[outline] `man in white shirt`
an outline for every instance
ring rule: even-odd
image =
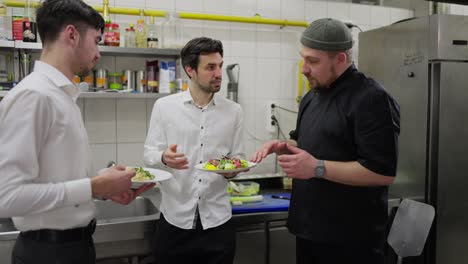
[[[226,155],[232,157],[243,157],[243,112],[240,105],[216,94],[221,88],[223,57],[223,50],[221,41],[203,37],[190,40],[181,51],[182,64],[191,81],[190,90],[156,100],[152,113],[150,126],[144,149],[144,161],[149,166],[159,166],[173,173],[174,177],[161,183],[160,187],[162,192],[161,215],[155,240],[155,256],[159,264],[196,263],[233,263],[235,248],[235,231],[230,221],[232,215],[230,201],[227,192],[227,179],[236,175],[223,175],[197,170],[195,165]]]
[[[95,206],[92,197],[105,197],[126,205],[139,194],[152,186],[146,186],[136,190],[129,189],[134,172],[126,172],[124,167],[120,166],[107,170],[102,175],[90,178],[88,140],[79,108],[76,103],[80,91],[71,81],[75,74],[87,74],[93,67],[100,56],[97,45],[101,38],[104,22],[100,14],[80,0],[45,0],[37,11],[38,30],[43,42],[43,48],[40,60],[36,62],[34,71],[20,82],[4,99],[0,104],[0,207],[0,218],[12,217],[15,225],[20,232],[13,250],[12,263],[31,264],[43,263],[66,264],[74,263],[81,264],[95,263],[95,254],[92,236],[95,226]]]

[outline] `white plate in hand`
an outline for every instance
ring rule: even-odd
[[[140,181],[133,181],[132,179],[132,188],[138,188],[144,184],[155,183],[169,179],[172,177],[172,174],[166,171],[152,168],[143,168],[143,170],[145,170],[152,174],[154,177],[155,175],[154,179],[150,180]],[[137,168],[139,167],[127,166],[128,169],[128,167],[133,168]]]
[[[196,165],[195,168],[202,171],[210,172],[215,173],[219,173],[223,174],[226,173],[241,172],[246,171],[256,166],[258,164],[256,163],[255,163],[247,161],[248,165],[248,167],[243,168],[239,168],[231,170],[211,170],[205,169],[205,164],[206,166],[207,162],[199,164]]]
[[[152,168],[142,168],[152,174],[155,178],[151,180],[141,181],[133,181],[132,179],[132,184],[131,188],[138,188],[143,185],[146,184],[156,183],[162,181],[164,181],[171,178],[172,174],[166,171]],[[99,170],[99,175],[103,173],[107,168],[106,168]],[[127,168],[139,168],[137,167],[131,166],[127,166]]]

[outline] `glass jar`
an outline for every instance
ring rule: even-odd
[[[94,87],[94,73],[95,72],[91,71],[87,75],[83,77],[83,81],[89,85],[89,87]]]
[[[162,41],[161,48],[178,48],[182,47],[183,27],[181,22],[177,13],[173,12],[169,12],[166,14],[166,18],[162,25],[161,29]]]
[[[122,88],[122,73],[116,72],[111,72],[113,73],[109,73],[109,88],[112,90],[121,90]]]
[[[96,80],[96,86],[95,84],[96,90],[103,90],[108,89],[108,73],[106,69],[100,68],[101,69],[97,69],[95,74]]]
[[[110,23],[105,25],[104,36],[104,45],[107,46],[120,46],[120,34],[119,25],[115,23]]]
[[[72,81],[74,84],[78,84],[82,81],[81,80],[80,76],[76,75],[74,75],[72,79]]]

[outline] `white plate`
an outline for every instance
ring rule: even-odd
[[[156,177],[152,180],[142,181],[132,181],[132,188],[138,188],[144,184],[155,183],[166,180],[172,177],[172,174],[166,171],[152,168],[142,168],[145,170],[151,173],[151,174]],[[130,167],[134,168],[136,167],[128,166],[126,167]]]
[[[142,181],[132,181],[132,188],[138,188],[143,185],[146,184],[155,183],[169,179],[172,177],[172,174],[166,171],[152,168],[142,168],[145,170],[149,172],[156,177],[152,180]],[[102,174],[107,168],[105,168],[100,170],[98,174]],[[128,167],[135,168],[135,166],[127,166],[128,169]]]
[[[204,168],[206,164],[206,161],[205,163],[197,164],[195,167],[196,169],[208,172],[217,173],[224,173],[241,172],[246,171],[256,166],[258,164],[256,163],[255,163],[247,161],[247,162],[249,166],[245,168],[239,168],[231,170],[209,170]]]

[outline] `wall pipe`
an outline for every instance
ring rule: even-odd
[[[252,17],[234,16],[221,15],[211,14],[195,13],[183,12],[177,12],[180,18],[185,19],[203,20],[247,23],[264,24],[284,26],[307,27],[309,23],[302,21],[291,20],[283,19],[278,19],[262,18],[259,14]],[[109,7],[109,13],[115,14],[126,15],[133,15],[138,16],[140,13],[140,9],[136,8]],[[144,9],[145,16],[153,16],[164,17],[167,12],[165,11]],[[7,6],[12,7],[24,7],[26,1],[14,0],[6,0],[5,2]],[[103,6],[93,6],[94,9],[99,12],[103,12]],[[33,6],[37,7],[41,4],[38,2],[33,2]]]

